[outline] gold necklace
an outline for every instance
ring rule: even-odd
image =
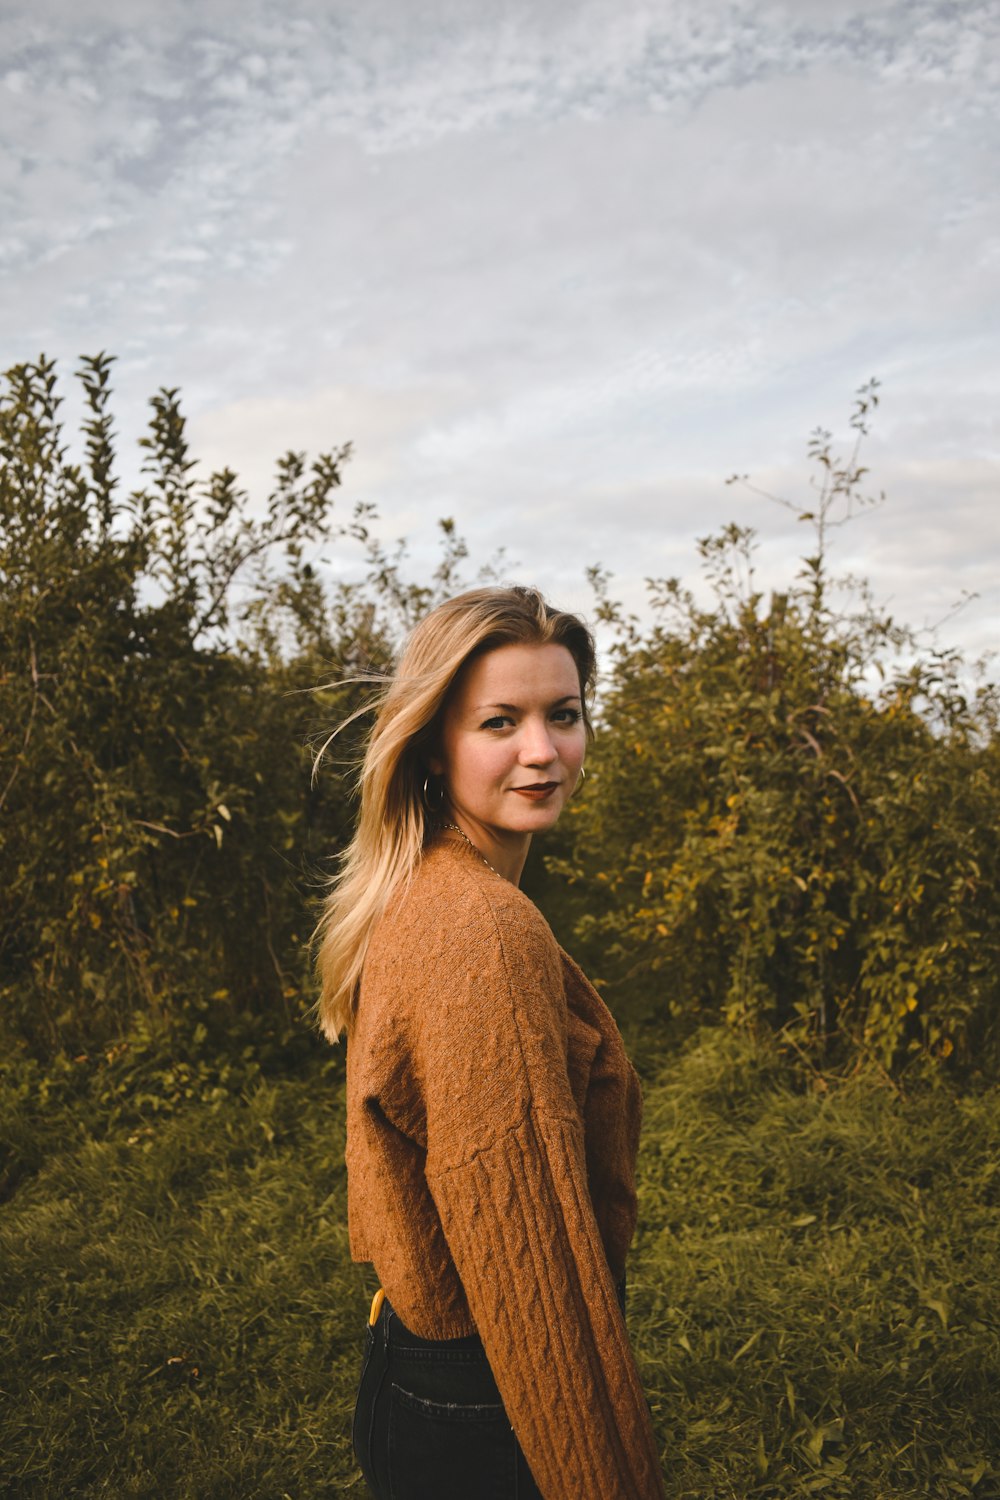
[[[498,875],[500,879],[505,879],[500,873],[486,858],[461,827],[455,823],[451,822],[446,822],[441,825],[443,829],[449,829],[458,832],[469,846],[492,872]]]

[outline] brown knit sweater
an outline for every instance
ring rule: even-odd
[[[660,1500],[663,1490],[654,1436],[615,1292],[635,1226],[634,1172],[641,1106],[638,1080],[610,1013],[526,895],[494,873],[458,836],[444,836],[427,849],[409,889],[396,898],[372,935],[348,1047],[347,1153],[351,1250],[355,1260],[371,1262],[405,1326],[421,1337],[443,1339],[479,1332],[512,1426],[546,1500]]]

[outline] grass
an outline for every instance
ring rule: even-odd
[[[107,1078],[102,1068],[44,1119],[54,1148],[20,1186],[0,1218],[0,1261],[3,1265],[3,1406],[0,1493],[29,1496],[270,1497],[363,1493],[347,1437],[368,1282],[349,1258],[344,1211],[342,1060],[323,1058],[298,1076],[254,1077],[241,1092],[218,1091],[218,1084],[152,1111],[151,1079],[142,1080],[147,1104],[136,1113],[123,1097],[117,1119],[103,1130],[91,1104]]]
[[[671,1496],[872,1496],[884,1500],[1000,1493],[1000,1101],[995,1091],[963,1098],[944,1086],[904,1096],[871,1075],[819,1091],[796,1091],[778,1057],[716,1032],[660,1071],[648,1089],[641,1174],[642,1223],[635,1259],[634,1338],[664,1443]]]
[[[8,1064],[0,1110],[8,1197],[0,1213],[2,1329],[0,1492],[7,1496],[293,1499],[365,1493],[350,1450],[350,1420],[371,1272],[348,1260],[343,1153],[343,1057],[301,1037],[285,1044],[255,1033],[210,1036],[203,1025],[182,1039],[141,1028],[121,1051],[43,1073],[25,1059]],[[881,1500],[1000,1494],[1000,1099],[927,1086],[904,1096],[871,1076],[803,1092],[775,1054],[713,1031],[669,1059],[644,1048],[645,1114],[640,1168],[641,1226],[630,1265],[630,1327],[663,1450],[668,1495],[672,1497],[872,1497]]]

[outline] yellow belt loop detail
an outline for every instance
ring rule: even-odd
[[[385,1293],[383,1288],[379,1287],[373,1296],[369,1318],[369,1326],[374,1327],[378,1320],[382,1305],[385,1299]]]

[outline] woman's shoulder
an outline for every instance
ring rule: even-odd
[[[490,869],[475,852],[444,840],[429,846],[407,885],[396,893],[373,932],[366,957],[363,989],[380,996],[398,1010],[424,1010],[430,995],[434,1009],[447,1008],[449,997],[460,997],[462,1010],[509,1006],[514,992],[523,991],[531,975],[533,988],[541,983],[558,1003],[564,993],[559,947],[544,917],[524,893]]]
[[[554,935],[538,908],[521,890],[492,870],[475,850],[443,838],[428,846],[407,886],[399,891],[388,907],[381,937],[404,943],[418,941],[422,948],[443,940],[450,948],[456,938],[476,936],[482,941],[518,939],[523,946],[536,946],[558,957],[559,952]]]

